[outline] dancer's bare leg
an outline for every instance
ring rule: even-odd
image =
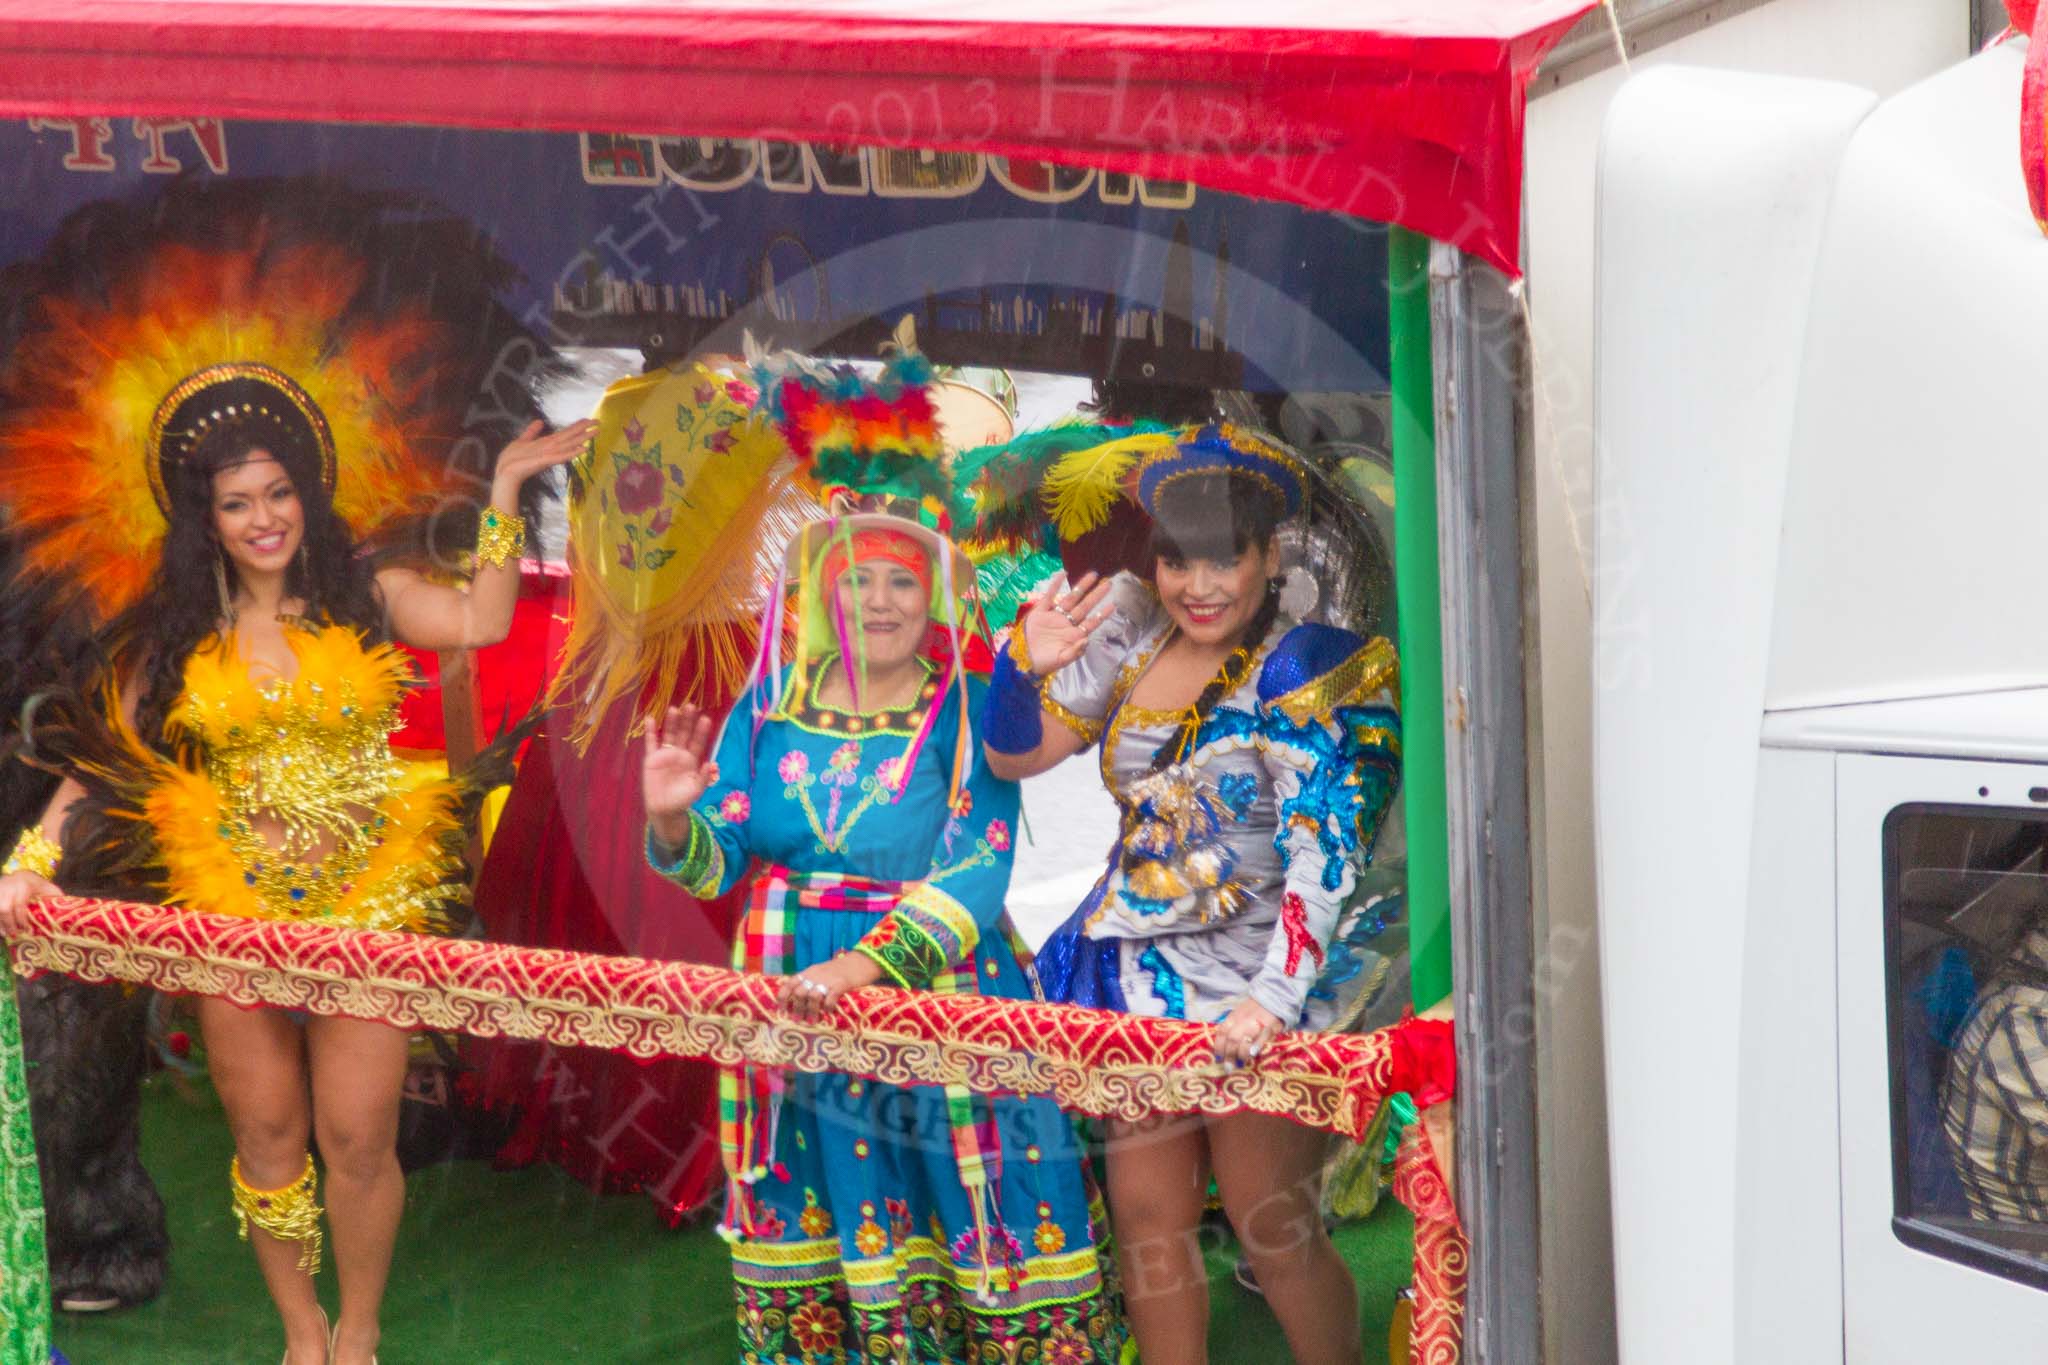
[[[1355,1284],[1348,1268],[1331,1242],[1322,1221],[1320,1167],[1328,1146],[1325,1134],[1272,1115],[1242,1114],[1207,1119],[1209,1149],[1225,1210],[1298,1365],[1361,1365],[1362,1343]]]
[[[1209,1157],[1200,1119],[1169,1117],[1135,1124],[1112,1122],[1107,1162],[1107,1192],[1128,1320],[1143,1360],[1199,1365],[1206,1363],[1209,1303],[1207,1272],[1200,1246],[1199,1229],[1207,1194]]]
[[[243,1180],[257,1189],[283,1189],[301,1176],[307,1157],[311,1113],[303,1035],[300,1026],[279,1012],[245,1009],[219,999],[201,998],[197,1007],[211,1079],[226,1111]],[[252,1225],[249,1238],[263,1276],[283,1324],[291,1365],[319,1365],[326,1360],[326,1334],[312,1276],[300,1268],[301,1243],[281,1240]]]
[[[369,1365],[379,1343],[381,1306],[404,1201],[404,1182],[396,1151],[399,1110],[407,1062],[408,1034],[383,1024],[336,1018],[315,1018],[306,1026],[313,1081],[314,1123],[325,1168],[331,1244],[341,1292],[332,1365]]]

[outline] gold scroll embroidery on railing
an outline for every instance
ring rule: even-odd
[[[1210,1026],[1071,1007],[878,989],[849,993],[833,1024],[800,1023],[773,1011],[774,982],[712,967],[299,923],[245,920],[147,906],[66,898],[31,910],[34,933],[13,942],[15,968],[227,998],[233,1002],[382,1020],[396,1026],[528,1039],[626,1052],[851,1074],[897,1083],[963,1084],[979,1091],[1046,1095],[1075,1112],[1132,1119],[1163,1112],[1265,1112],[1358,1138],[1394,1079],[1397,1029],[1366,1035],[1284,1034],[1268,1046],[1256,1067],[1233,1071],[1213,1061]]]

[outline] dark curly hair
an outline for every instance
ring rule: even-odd
[[[161,747],[164,722],[182,688],[185,665],[194,651],[225,627],[220,594],[222,575],[232,588],[237,573],[215,531],[213,504],[215,476],[248,462],[256,451],[266,451],[281,465],[299,497],[303,521],[302,545],[287,570],[285,594],[301,601],[306,619],[355,627],[374,640],[386,637],[384,614],[374,589],[371,564],[335,511],[323,477],[321,448],[310,423],[300,420],[215,428],[191,439],[163,461],[164,488],[170,503],[160,569],[150,589],[114,627],[115,656],[123,674],[140,681],[135,724],[144,741]],[[171,430],[188,430],[194,425],[183,409],[192,405],[221,407],[267,396],[258,381],[239,380],[215,386],[188,400],[169,420]],[[252,385],[246,395],[234,386]]]
[[[1082,406],[1084,410],[1113,423],[1158,422],[1176,426],[1199,425],[1218,420],[1223,414],[1217,395],[1213,390],[1144,380],[1103,378],[1094,381],[1090,400]]]

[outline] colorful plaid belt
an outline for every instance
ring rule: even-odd
[[[806,908],[841,911],[856,910],[879,917],[894,908],[902,893],[902,884],[830,873],[806,874],[773,864],[754,870],[746,909],[732,948],[732,967],[742,972],[787,976],[794,966],[794,927],[798,912]],[[743,1066],[720,1068],[720,1145],[725,1168],[730,1179],[745,1185],[767,1172],[773,1160],[775,1127],[786,1082],[780,1070]],[[745,1230],[747,1201],[736,1197],[729,1202],[725,1227]]]
[[[786,976],[794,967],[794,936],[798,911],[806,909],[863,914],[877,920],[896,908],[907,884],[834,873],[802,873],[779,865],[755,869],[743,922],[734,939],[732,965],[739,971]],[[725,1168],[734,1186],[721,1230],[728,1238],[751,1233],[751,1202],[744,1188],[773,1168],[777,1121],[785,1089],[784,1074],[778,1069],[745,1066],[720,1068],[720,1145]],[[948,1118],[961,1180],[980,1228],[988,1226],[990,1189],[1000,1177],[1000,1147],[990,1106],[963,1085],[946,1085]],[[972,957],[935,979],[929,989],[937,993],[972,993],[976,986]]]

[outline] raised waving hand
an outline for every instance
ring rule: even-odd
[[[688,814],[697,801],[718,778],[718,767],[711,757],[715,731],[710,717],[696,706],[671,706],[664,715],[648,723],[642,769],[643,793],[648,819],[657,837],[672,846],[681,843],[688,831]]]
[[[1030,661],[1030,671],[1038,677],[1048,677],[1080,656],[1094,632],[1114,613],[1114,604],[1106,601],[1112,584],[1091,571],[1073,584],[1053,584],[1041,592],[1019,625]]]

